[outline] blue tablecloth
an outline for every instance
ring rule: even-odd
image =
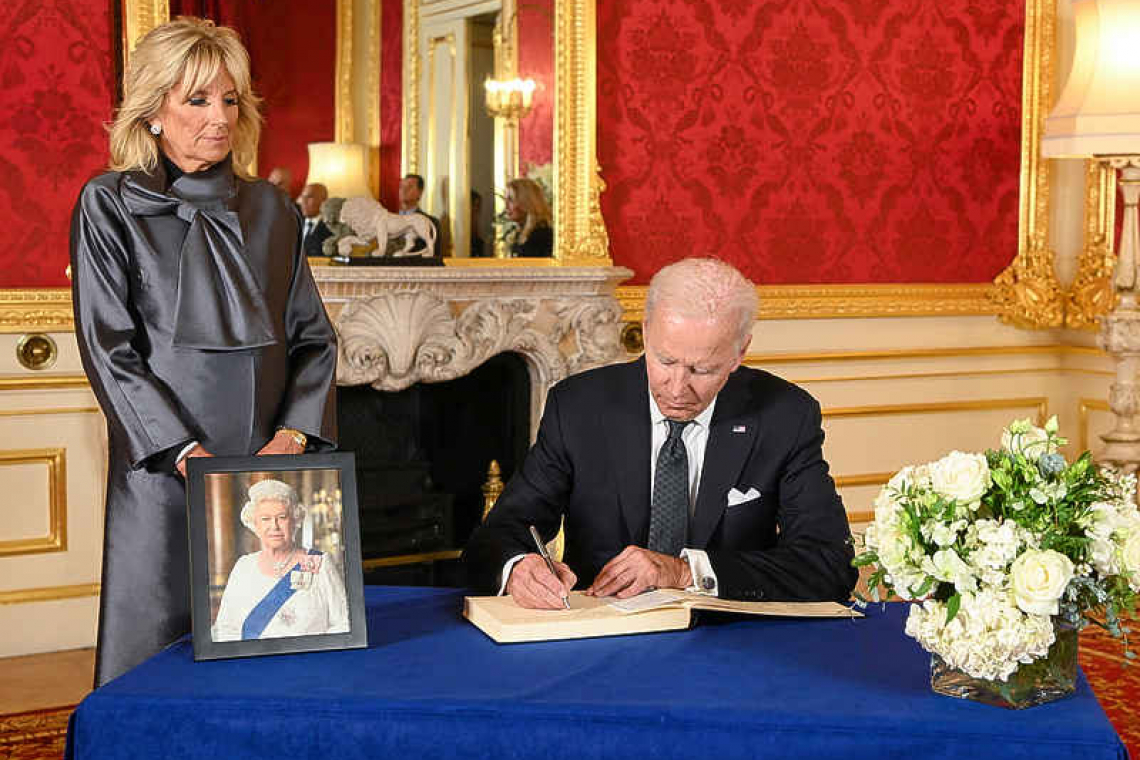
[[[770,757],[883,758],[1127,758],[1126,752],[1082,676],[1076,696],[1019,712],[934,695],[929,688],[929,656],[903,633],[905,607],[872,608],[865,620],[785,620],[716,616],[687,631],[575,641],[497,645],[460,617],[462,592],[453,590],[367,587],[368,649],[194,663],[190,641],[181,641],[87,697],[73,715],[68,747],[71,758],[264,758],[274,760],[305,758],[526,758],[644,758],[685,760]]]

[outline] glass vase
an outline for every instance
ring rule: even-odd
[[[932,655],[931,672],[931,688],[938,694],[971,700],[1012,709],[1021,709],[1057,700],[1075,692],[1077,672],[1078,632],[1073,626],[1054,618],[1055,641],[1044,658],[1020,666],[1005,681],[976,678],[949,666],[936,654]]]

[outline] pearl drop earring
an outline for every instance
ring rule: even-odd
[[[153,123],[149,125],[149,130],[152,135],[157,136],[161,134],[162,129],[161,124]]]

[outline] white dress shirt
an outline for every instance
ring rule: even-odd
[[[716,404],[715,396],[713,402],[685,427],[682,433],[682,441],[687,448],[690,518],[694,513],[707,444],[710,424]],[[717,596],[718,592],[717,578],[705,551],[686,547],[679,555],[689,563],[693,584],[686,590]],[[667,419],[658,407],[650,390],[649,397],[649,410],[651,421],[650,484],[654,482],[658,454],[668,436]],[[505,563],[502,573],[499,594],[503,594],[510,574],[515,564],[526,555],[520,554],[511,558]]]

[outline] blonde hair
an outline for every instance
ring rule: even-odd
[[[646,298],[645,321],[649,322],[654,314],[665,311],[688,318],[713,320],[728,319],[737,320],[736,328],[741,350],[751,338],[751,331],[759,303],[756,287],[736,269],[723,261],[710,258],[686,258],[662,268],[651,280]]]
[[[526,212],[526,220],[516,240],[517,243],[525,243],[533,229],[541,224],[552,226],[552,215],[544,193],[540,185],[534,180],[527,178],[517,178],[507,182],[507,192],[513,194],[514,201]]]
[[[110,168],[116,171],[141,170],[149,174],[153,172],[159,161],[159,140],[149,132],[148,121],[158,113],[167,94],[181,83],[187,92],[194,92],[208,85],[224,70],[233,79],[238,95],[238,119],[232,135],[233,166],[235,172],[244,175],[244,167],[251,165],[255,155],[262,122],[258,108],[260,100],[252,91],[249,57],[235,30],[217,26],[212,21],[191,17],[180,17],[157,27],[144,36],[132,53],[124,76],[122,101],[110,126]]]

